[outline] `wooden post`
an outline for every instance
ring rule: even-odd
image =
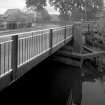
[[[90,24],[88,22],[88,34],[90,31]]]
[[[80,53],[82,52],[83,40],[84,40],[82,35],[81,28],[80,24],[74,24],[72,28],[73,42],[73,52]]]
[[[11,65],[13,72],[13,79],[14,81],[17,77],[17,73],[18,59],[18,35],[14,35],[16,36],[12,36],[12,52],[11,61]]]
[[[97,61],[98,69],[99,72],[102,72],[102,60],[101,62],[102,58],[101,56],[99,57],[97,57]]]
[[[53,46],[53,29],[50,29],[50,33],[49,40],[49,46],[51,50]]]

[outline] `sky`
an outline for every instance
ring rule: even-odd
[[[26,5],[25,4],[25,0],[0,0],[0,14],[3,14],[7,9],[11,9],[15,8],[24,9]],[[49,3],[48,6],[46,8],[50,14],[58,14],[58,12],[53,9],[55,8],[51,7],[50,7]]]

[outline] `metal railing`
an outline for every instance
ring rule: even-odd
[[[57,27],[55,28],[42,30],[34,31],[29,32],[19,33],[8,35],[0,36],[0,78],[1,78],[12,71],[14,71],[16,70],[24,64],[25,64],[30,61],[34,59],[48,51],[49,51],[53,48],[57,46],[63,42],[68,39],[72,36],[72,25],[68,25],[68,26]]]
[[[12,70],[11,68],[11,64],[12,52],[11,54],[12,48],[12,40],[4,42],[2,42],[0,44],[0,77],[1,77]]]

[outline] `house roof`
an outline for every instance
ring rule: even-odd
[[[5,16],[7,21],[11,21],[24,22],[31,22],[32,20],[32,16],[27,14],[26,14],[20,10],[18,9],[9,9],[4,13],[4,17]]]
[[[18,9],[8,9],[4,14],[4,16],[6,16],[18,13],[18,14],[22,12]]]

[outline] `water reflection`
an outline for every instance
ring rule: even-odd
[[[15,101],[19,100],[19,102],[22,101],[33,103],[35,104],[38,103],[37,105],[45,104],[48,105],[70,105],[71,101],[71,92],[72,94],[72,100],[76,103],[80,104],[82,97],[82,104],[80,105],[105,105],[105,73],[98,74],[97,72],[95,73],[96,68],[93,70],[92,66],[88,66],[84,68],[83,67],[83,71],[87,71],[87,72],[81,79],[81,73],[79,68],[76,68],[62,64],[57,62],[53,62],[53,61],[48,60],[44,62],[43,62],[36,67],[30,72],[24,76],[23,76],[21,80],[19,80],[14,84],[7,89],[3,91],[0,99],[10,99],[11,101],[11,97]]]
[[[83,77],[82,78],[82,97],[83,95],[82,101],[82,105],[105,105],[105,75],[104,70],[102,73],[98,72],[97,73],[97,68],[93,67],[95,66],[89,65],[88,67],[88,71],[86,75]],[[84,70],[86,70],[86,66],[85,65]]]
[[[72,101],[76,103],[78,103],[78,105],[81,103],[82,93],[82,87],[81,74],[81,70],[78,68],[76,68],[62,64],[58,63],[55,63],[54,66],[55,67],[50,70],[54,72],[51,86],[50,87],[50,98],[51,103],[54,103],[51,105],[66,105],[66,104],[70,105],[71,101],[71,94],[72,96]]]
[[[50,93],[52,101],[49,102],[51,102],[55,105],[70,105],[71,101],[71,92],[72,94],[72,101],[75,103],[79,103],[76,105],[80,105],[80,102],[82,101],[82,103],[81,105],[105,105],[105,73],[100,73],[98,72],[96,67],[95,66],[91,64],[91,61],[89,65],[89,62],[88,65],[84,65],[82,69],[85,71],[85,75],[82,77],[81,78],[81,73],[79,68],[76,68],[62,64],[57,63],[55,66],[57,68],[51,69],[53,70],[55,69],[54,75],[50,90],[51,93]],[[68,101],[69,98],[69,103]],[[82,100],[81,99],[82,97]]]

